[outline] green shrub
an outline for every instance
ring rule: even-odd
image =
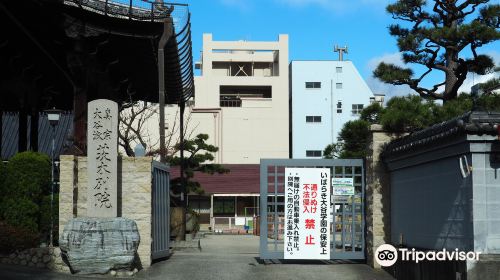
[[[5,179],[4,190],[6,191],[4,195],[12,197],[24,197],[29,198],[33,201],[38,203],[41,197],[42,192],[49,193],[49,185],[51,178],[51,161],[47,155],[29,151],[16,154],[15,156],[11,158],[7,165],[7,175]]]
[[[1,193],[5,193],[4,190],[4,183],[6,175],[6,167],[4,162],[0,161],[0,191]],[[0,216],[1,218],[1,213]],[[1,198],[0,200],[1,202]]]
[[[39,205],[30,200],[25,198],[17,198],[15,199],[10,197],[3,200],[4,209],[3,213],[5,221],[10,225],[18,228],[22,228],[32,232],[38,232],[38,227]]]
[[[51,195],[45,195],[42,199],[40,206],[40,231],[42,238],[40,239],[45,240],[49,243],[50,238],[51,216]],[[54,194],[52,213],[54,229],[53,230],[53,243],[58,245],[58,220],[59,222],[58,216],[59,196],[58,194]]]
[[[0,252],[5,253],[9,253],[13,252],[17,250],[21,250],[35,247],[39,244],[38,233],[27,230],[26,229],[13,226],[1,221],[0,222]]]
[[[7,193],[7,191],[4,186],[5,184],[5,178],[7,175],[7,173],[5,163],[4,164],[1,160],[0,163],[0,193],[5,194]],[[3,196],[0,196],[0,221],[4,219],[3,216],[3,209],[2,204]]]
[[[1,215],[0,220],[6,224],[9,229],[5,234],[2,231],[3,239],[0,243],[14,240],[22,246],[27,246],[38,242],[40,215],[40,205],[42,198],[42,193],[49,193],[51,165],[48,155],[34,152],[23,152],[16,155],[10,159],[3,171],[5,172],[5,178],[2,184],[1,189],[3,195],[0,199],[0,211]],[[0,247],[6,247],[6,244],[0,244]]]

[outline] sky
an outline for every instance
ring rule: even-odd
[[[394,63],[402,65],[395,38],[389,35],[387,26],[396,22],[385,10],[386,5],[395,1],[383,0],[180,0],[176,3],[188,3],[191,14],[193,50],[194,61],[200,60],[200,52],[202,48],[202,33],[213,33],[213,40],[227,40],[270,41],[278,40],[278,34],[289,34],[289,60],[338,60],[338,54],[333,51],[335,45],[348,46],[348,53],[345,58],[352,61],[374,93],[384,93],[389,97],[396,95],[407,95],[411,90],[404,86],[394,86],[382,83],[372,76],[372,72],[381,61]],[[500,63],[500,41],[481,47],[478,53],[485,53],[493,56],[498,64]],[[462,89],[468,91],[473,84],[490,78],[491,75],[484,77],[470,74]],[[440,77],[434,75],[427,80],[426,84],[434,84]],[[500,3],[500,0],[492,0],[491,3]]]

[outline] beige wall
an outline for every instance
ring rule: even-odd
[[[289,126],[288,35],[279,35],[279,41],[263,42],[255,42],[239,41],[229,42],[213,41],[211,34],[203,34],[202,76],[195,76],[195,92],[194,105],[185,109],[186,138],[191,139],[201,132],[209,135],[208,143],[219,147],[219,151],[215,155],[215,162],[229,164],[258,164],[261,158],[289,158]],[[242,98],[242,107],[220,107],[220,85],[229,86],[270,86],[272,90],[272,98]],[[257,70],[254,76],[227,76],[228,71],[212,68],[212,62],[253,62],[261,67],[262,63],[274,63],[274,76],[265,77],[262,70]],[[167,148],[179,142],[179,109],[177,105],[169,105],[165,107]],[[158,129],[158,115],[154,115],[148,122],[147,131],[152,135],[153,143],[158,143],[159,134]]]
[[[123,157],[118,160],[119,175],[118,186],[118,202],[121,207],[118,211],[119,216],[134,220],[137,224],[140,236],[140,242],[138,250],[138,254],[143,268],[148,268],[151,264],[151,228],[152,216],[151,191],[152,177],[151,173],[152,165],[152,157],[139,157],[135,158]],[[65,225],[71,219],[77,217],[85,217],[87,205],[87,158],[63,155],[60,158],[60,190],[59,213],[59,234],[61,235]]]
[[[261,158],[288,158],[288,119],[288,35],[279,35],[279,40],[272,42],[248,42],[244,41],[228,42],[212,41],[212,34],[203,34],[202,76],[195,77],[195,107],[186,109],[187,129],[187,134],[193,136],[199,133],[205,133],[209,135],[209,143],[219,147],[219,151],[216,155],[216,162],[230,164],[258,164]],[[279,76],[272,76],[268,77],[258,76],[245,77],[223,76],[220,71],[212,69],[212,62],[243,62],[277,62]],[[242,107],[220,107],[220,85],[231,86],[272,86],[272,98],[242,98]],[[168,118],[178,115],[176,107],[167,107],[167,122],[172,127],[173,118]],[[278,58],[274,53],[257,51],[278,51]],[[213,50],[228,51],[224,53],[213,52]]]

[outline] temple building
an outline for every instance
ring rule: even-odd
[[[29,150],[46,152],[46,139],[52,135],[44,111],[54,108],[63,111],[62,123],[56,127],[57,141],[57,154],[61,152],[80,155],[86,154],[87,102],[103,98],[115,101],[122,105],[139,100],[167,104],[182,104],[194,94],[189,10],[186,5],[142,2],[139,7],[131,2],[124,4],[116,1],[38,0],[2,1],[0,5],[0,95],[2,99],[0,106],[0,142],[2,159],[6,160],[17,152]]]

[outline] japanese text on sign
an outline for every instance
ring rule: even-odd
[[[337,196],[343,196],[354,195],[355,193],[353,178],[332,178],[332,180],[333,194]]]
[[[286,197],[285,208],[285,251],[284,253],[285,259],[330,259],[330,174],[330,170],[325,168],[285,168],[286,183],[285,196]]]

